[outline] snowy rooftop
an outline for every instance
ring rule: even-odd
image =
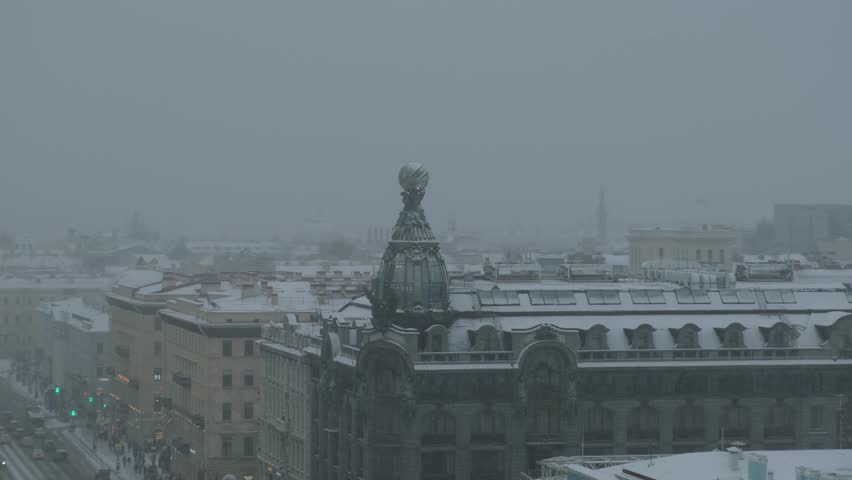
[[[76,275],[34,276],[21,277],[10,275],[0,276],[0,289],[106,289],[112,285],[114,280],[108,277],[99,277]]]
[[[281,282],[276,281],[266,283],[273,293],[279,296],[276,305],[269,296],[262,293],[260,287],[256,287],[256,291],[250,294],[244,295],[242,287],[236,287],[216,292],[216,298],[204,297],[198,299],[201,305],[201,310],[220,312],[259,312],[263,311],[270,312],[279,311],[283,312],[297,310],[302,311],[313,310],[317,309],[317,301],[315,296],[310,293],[310,284],[306,282]]]
[[[115,284],[120,287],[125,287],[133,289],[139,288],[148,285],[154,284],[162,281],[163,276],[162,272],[147,270],[130,270],[122,274]]]
[[[846,479],[848,475],[852,475],[852,450],[785,450],[775,451],[743,452],[737,455],[736,460],[731,462],[732,453],[718,451],[710,452],[679,454],[617,465],[595,470],[577,464],[571,465],[566,462],[562,470],[566,474],[547,477],[553,479],[568,479],[567,472],[573,472],[572,478],[591,480],[684,480],[738,480],[744,478],[754,478],[749,473],[749,462],[760,456],[766,459],[766,472],[772,472],[775,480],[797,480],[797,466],[817,470],[823,475],[837,475],[829,478]],[[559,471],[558,463],[561,459],[549,459],[542,462],[543,467],[553,463],[554,471]],[[818,475],[810,478],[825,478]]]
[[[105,332],[109,331],[109,316],[105,310],[88,304],[80,297],[65,300],[52,302],[43,304],[44,309],[50,312],[54,321],[67,323],[81,330],[101,332]]]

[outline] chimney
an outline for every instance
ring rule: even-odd
[[[253,281],[249,280],[241,284],[241,298],[244,299],[256,296],[258,292],[257,291],[257,284]]]
[[[177,284],[177,275],[173,272],[163,272],[161,286],[162,290],[166,290],[175,288]]]
[[[200,291],[202,294],[206,294],[210,292],[219,290],[220,286],[220,282],[217,280],[205,279],[200,282]]]
[[[729,453],[728,457],[729,467],[731,471],[739,471],[739,462],[742,456],[742,450],[737,447],[730,447],[725,450]]]

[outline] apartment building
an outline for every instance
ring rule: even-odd
[[[737,252],[738,233],[730,229],[707,225],[700,228],[684,228],[680,229],[662,228],[646,228],[632,229],[627,237],[629,245],[630,261],[630,272],[639,273],[644,262],[666,260],[718,265],[729,268]]]
[[[0,356],[8,356],[16,360],[20,367],[19,371],[23,377],[43,383],[49,374],[50,351],[46,344],[50,337],[49,324],[39,309],[42,302],[51,302],[74,297],[100,298],[111,283],[111,279],[104,277],[83,276],[70,274],[13,276],[8,274],[0,278],[0,352]]]
[[[49,375],[45,381],[50,385],[60,386],[64,395],[70,400],[78,400],[101,385],[99,379],[105,378],[111,361],[109,326],[109,320],[103,299],[95,301],[77,297],[71,299],[42,303],[42,312],[48,325],[49,334],[46,343],[48,353],[47,364]]]
[[[287,315],[285,321],[262,326],[262,337],[258,342],[261,359],[261,387],[263,407],[259,428],[260,440],[258,455],[262,467],[264,480],[305,480],[311,478],[310,443],[312,408],[312,389],[311,365],[306,356],[307,349],[317,345],[316,338],[321,331],[318,322],[300,320],[294,315]]]
[[[259,428],[258,419],[261,414],[259,373],[260,361],[255,342],[261,335],[261,326],[269,322],[283,323],[289,317],[297,321],[312,323],[316,321],[317,304],[307,283],[266,281],[247,276],[222,285],[215,297],[207,295],[173,300],[159,314],[163,327],[164,393],[160,403],[166,403],[165,433],[175,446],[172,470],[187,478],[221,478],[229,473],[242,478],[260,474],[257,458]]]

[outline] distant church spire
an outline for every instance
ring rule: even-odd
[[[600,247],[604,247],[607,242],[607,211],[605,201],[605,191],[603,187],[601,187],[599,193],[599,199],[596,211],[597,223],[597,241]]]

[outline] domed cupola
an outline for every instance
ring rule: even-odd
[[[384,253],[380,268],[370,297],[373,307],[374,326],[382,330],[394,323],[408,324],[407,318],[447,311],[448,305],[448,281],[445,264],[439,250],[439,245],[426,218],[421,204],[429,178],[429,172],[419,163],[410,163],[400,168],[399,181],[402,188],[403,208],[394,227],[390,241]]]

